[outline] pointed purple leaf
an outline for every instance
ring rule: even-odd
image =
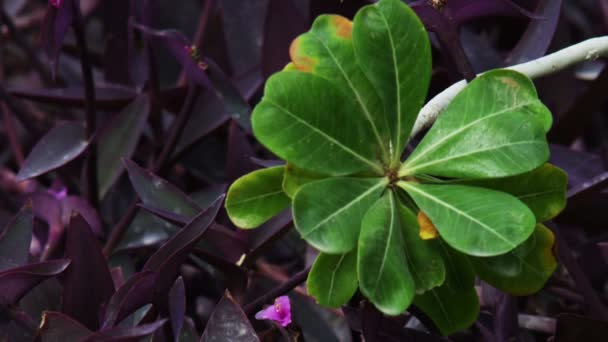
[[[135,342],[139,341],[143,338],[154,333],[166,323],[166,318],[152,323],[133,327],[127,326],[121,326],[106,330],[103,330],[96,333],[83,340],[82,342]]]
[[[307,25],[301,13],[291,0],[270,0],[268,5],[266,18],[265,22],[262,52],[262,67],[263,75],[266,79],[272,74],[284,68],[290,61],[289,52],[289,48],[293,40],[300,34],[308,29]]]
[[[200,341],[202,342],[211,341],[255,342],[260,340],[240,306],[235,301],[227,291],[220,301],[216,306],[208,322]]]
[[[43,313],[41,326],[38,331],[36,341],[43,342],[56,342],[79,341],[91,334],[91,331],[77,321],[66,315],[58,312],[47,311]]]
[[[77,196],[68,196],[61,201],[62,211],[62,220],[65,225],[69,223],[72,212],[76,212],[82,216],[88,224],[90,228],[96,236],[101,237],[104,235],[101,219],[98,213],[84,198]]]
[[[98,170],[97,170],[100,200],[102,199],[122,173],[124,169],[120,159],[130,159],[136,148],[141,135],[145,127],[150,110],[150,101],[148,95],[144,94],[139,96],[119,113],[102,132],[100,135],[98,145]]]
[[[62,277],[63,289],[63,295],[62,312],[77,319],[91,330],[99,329],[99,319],[100,309],[107,303],[114,292],[114,287],[112,277],[98,241],[93,234],[85,219],[80,215],[75,215],[71,219],[67,232],[65,256],[73,261]]]
[[[86,139],[85,134],[85,128],[81,123],[73,122],[66,122],[52,129],[43,137],[36,144],[26,159],[23,166],[17,176],[17,180],[20,181],[35,177],[63,166],[77,157],[85,151],[89,143]]]
[[[10,220],[0,233],[0,271],[6,270],[13,267],[21,266],[27,263],[30,244],[32,238],[33,220],[33,214],[31,205],[26,205]]]
[[[255,155],[252,145],[249,142],[247,136],[243,130],[234,123],[232,123],[229,128],[228,145],[226,167],[227,178],[231,183],[242,176],[259,168],[249,159]]]
[[[195,202],[179,189],[165,180],[142,168],[133,162],[125,159],[123,163],[127,171],[132,184],[142,202],[148,206],[176,213],[176,214],[191,217],[203,210]]]
[[[178,232],[168,241],[161,246],[158,251],[151,256],[143,267],[143,270],[150,271],[158,271],[161,277],[158,283],[158,288],[160,292],[167,291],[175,279],[179,271],[180,265],[185,261],[192,250],[212,223],[216,216],[223,202],[224,195],[221,195],[211,206],[197,216],[188,224]]]
[[[41,30],[42,33],[41,38],[44,50],[50,60],[53,73],[54,75],[63,43],[64,39],[76,15],[75,10],[79,4],[77,5],[75,0],[65,0],[60,2],[55,6],[49,2],[45,18],[44,19]]]
[[[16,304],[24,295],[41,282],[51,277],[56,276],[64,271],[71,262],[65,259],[51,261],[32,264],[6,270],[0,272],[0,302],[11,304]]]
[[[169,292],[169,311],[172,330],[175,339],[177,342],[184,322],[186,307],[186,295],[184,282],[181,276],[177,278],[177,279],[171,288]]]
[[[158,272],[144,271],[131,276],[114,294],[107,305],[105,312],[105,318],[102,327],[107,328],[112,327],[116,325],[129,315],[146,304],[150,304],[154,300],[156,287],[159,277]]]

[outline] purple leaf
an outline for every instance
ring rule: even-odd
[[[552,1],[539,1],[536,13],[539,17],[531,21],[522,37],[516,46],[509,55],[506,60],[506,65],[512,65],[521,63],[541,57],[546,53],[548,49],[556,30],[560,15],[562,0],[556,0]]]
[[[215,218],[220,208],[223,201],[224,195],[222,195],[208,208],[199,214],[188,224],[178,232],[168,241],[161,246],[158,251],[151,256],[143,267],[143,271],[156,271],[160,273],[160,278],[157,285],[159,292],[167,291],[176,277],[179,271],[179,267],[186,259],[196,244],[203,236]]]
[[[66,88],[47,88],[39,89],[17,88],[10,89],[10,93],[15,96],[40,103],[65,107],[84,108],[86,101],[83,86],[70,86]],[[97,86],[95,89],[95,105],[97,109],[112,110],[119,110],[133,100],[138,95],[131,88],[115,86]]]
[[[255,154],[255,153],[249,141],[247,136],[236,124],[232,123],[229,128],[228,145],[226,167],[227,178],[230,183],[242,176],[259,168],[249,159]]]
[[[117,115],[100,135],[99,139],[97,171],[99,188],[99,193],[100,199],[104,197],[107,192],[118,178],[123,171],[123,167],[121,163],[121,158],[130,159],[136,148],[140,137],[145,127],[150,110],[150,101],[148,95],[140,95]]]
[[[286,209],[255,230],[251,231],[247,239],[249,251],[245,262],[248,263],[255,261],[259,255],[261,255],[271,243],[283,236],[292,226],[292,216],[291,209]]]
[[[59,56],[65,36],[73,22],[76,15],[75,9],[79,8],[79,3],[77,4],[75,0],[64,0],[60,1],[56,0],[51,0],[47,9],[46,15],[43,22],[41,30],[41,39],[44,50],[50,60],[52,69],[54,75],[58,62]]]
[[[163,210],[190,217],[195,215],[202,210],[193,200],[180,190],[168,182],[152,173],[140,167],[132,161],[124,159],[123,162],[133,186],[139,197],[143,203],[150,207],[155,207]]]
[[[122,326],[100,331],[81,341],[84,342],[135,342],[139,341],[143,338],[154,333],[166,323],[166,318],[152,323],[133,327],[127,326]]]
[[[289,52],[289,48],[293,40],[300,34],[308,29],[307,24],[299,10],[295,6],[292,0],[270,0],[268,6],[264,30],[264,41],[262,51],[262,70],[264,78],[268,78],[272,74],[280,70],[290,61]]]
[[[93,331],[99,328],[99,316],[102,306],[107,303],[114,292],[114,284],[105,258],[98,242],[87,223],[81,215],[75,215],[71,219],[67,232],[65,256],[73,261],[62,277],[63,293],[62,312],[78,320]]]
[[[32,264],[6,270],[0,272],[0,302],[11,304],[16,304],[24,295],[41,282],[51,277],[56,276],[64,271],[70,265],[70,261],[65,259],[51,261]]]
[[[101,327],[106,328],[114,326],[119,323],[125,318],[132,313],[143,306],[152,302],[154,298],[156,286],[160,275],[156,272],[144,271],[134,275],[113,294],[106,308],[104,321]]]
[[[0,271],[15,267],[21,266],[27,263],[30,244],[32,238],[33,220],[32,206],[27,205],[18,212],[16,216],[12,218],[0,233]]]
[[[91,331],[77,321],[68,316],[58,312],[47,311],[43,313],[42,323],[37,334],[36,341],[44,342],[79,341],[91,334]]]
[[[213,89],[213,85],[205,72],[208,66],[206,61],[204,61],[198,50],[181,32],[172,29],[164,30],[156,30],[132,21],[131,25],[141,31],[147,37],[153,41],[161,43],[174,57],[185,70],[187,76],[192,82],[211,90]]]
[[[62,209],[62,221],[64,225],[69,224],[70,218],[73,212],[80,214],[88,224],[90,228],[96,236],[100,237],[104,235],[101,219],[96,211],[84,198],[77,196],[68,196],[60,202]]]
[[[498,16],[523,17],[536,18],[538,17],[536,15],[516,4],[510,0],[450,0],[445,10],[447,15],[459,26],[470,21],[483,17]]]
[[[63,166],[77,157],[85,151],[89,143],[86,139],[85,134],[85,128],[81,123],[73,122],[66,122],[52,129],[43,137],[36,144],[26,159],[23,166],[17,176],[17,180],[21,181],[38,176]]]
[[[175,340],[177,341],[184,323],[184,319],[186,310],[186,298],[185,287],[184,282],[182,277],[178,277],[169,292],[169,310],[171,325]]]
[[[213,341],[223,341],[246,342],[260,341],[249,321],[239,305],[233,299],[229,292],[226,292],[220,301],[216,306],[208,322],[205,330],[201,338],[200,342]]]
[[[26,201],[31,201],[34,215],[39,219],[40,219],[48,224],[51,230],[58,230],[62,229],[62,209],[61,202],[53,195],[45,191],[37,191],[26,195]]]

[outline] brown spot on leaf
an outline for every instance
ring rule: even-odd
[[[316,64],[315,60],[308,56],[302,55],[299,50],[300,38],[296,38],[292,43],[289,51],[293,66],[296,69],[302,72],[311,72]]]
[[[509,77],[500,77],[498,78],[500,82],[512,88],[519,88],[520,86],[515,80]]]
[[[344,17],[340,16],[333,16],[332,19],[332,23],[335,27],[336,29],[336,35],[339,37],[346,39],[350,39],[352,36],[353,25],[352,21],[351,21]]]

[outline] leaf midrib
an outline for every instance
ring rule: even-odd
[[[395,216],[394,211],[394,204],[393,200],[392,191],[388,194],[389,198],[390,214],[389,233],[386,240],[385,247],[382,260],[378,274],[371,294],[375,294],[379,285],[383,273],[387,258],[388,252],[390,248],[390,242],[393,234],[394,228],[394,221]]]
[[[346,253],[341,256],[333,270],[332,270],[330,283],[328,295],[327,300],[328,304],[331,300],[333,292],[335,279],[337,270],[339,269],[343,261],[346,256]]]
[[[291,111],[275,102],[267,98],[264,100],[275,106],[294,119],[307,127],[327,140],[335,144],[348,153],[370,166],[376,171],[382,174],[383,172],[382,168],[377,164],[356,152],[347,146],[343,144],[323,131],[307,122],[291,112]]]
[[[249,202],[253,201],[272,196],[277,195],[283,193],[283,190],[278,190],[280,191],[271,192],[260,195],[258,195],[251,197],[238,201],[233,201],[229,204],[233,205],[238,205]]]

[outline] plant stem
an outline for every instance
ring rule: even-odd
[[[270,302],[275,299],[275,298],[285,294],[290,291],[298,285],[306,280],[310,271],[311,267],[310,266],[305,269],[299,272],[285,282],[281,285],[273,289],[268,292],[247,305],[245,305],[243,309],[246,315],[251,315],[255,313],[264,304]]]
[[[593,38],[571,46],[546,56],[531,61],[506,68],[507,69],[514,70],[524,74],[533,79],[555,73],[582,62],[593,60],[602,57],[608,57],[608,36]],[[430,100],[421,110],[412,131],[412,137],[425,128],[430,126],[458,93],[465,88],[467,82],[463,80],[454,84]]]
[[[204,39],[207,26],[211,15],[215,9],[216,0],[205,0],[204,6],[199,18],[198,25],[195,35],[193,43],[199,50],[200,54],[202,44]],[[186,77],[186,73],[183,69],[179,76],[177,84],[179,86],[185,85],[187,80]]]
[[[73,24],[74,31],[80,53],[80,58],[85,90],[86,135],[86,139],[90,140],[85,161],[85,173],[84,190],[86,197],[91,205],[96,209],[99,203],[98,192],[97,163],[97,145],[95,141],[96,123],[95,98],[95,89],[91,64],[89,59],[86,39],[85,35],[83,19],[79,9],[75,9],[77,14]]]

